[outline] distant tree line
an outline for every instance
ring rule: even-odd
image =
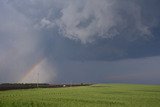
[[[4,84],[0,84],[0,88],[1,92],[3,90],[12,90],[21,89],[25,89],[40,88],[56,88],[65,87],[69,87],[84,86],[88,86],[92,84],[83,84],[85,83],[77,84],[53,84],[39,83],[40,84],[34,83],[24,83],[26,84],[22,83],[2,83]]]

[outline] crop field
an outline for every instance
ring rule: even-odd
[[[142,85],[122,84],[96,84],[98,85],[84,86],[77,87],[59,88],[45,88],[20,90],[0,91],[0,107],[160,107],[160,86],[158,85]]]

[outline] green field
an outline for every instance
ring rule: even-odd
[[[47,88],[41,89],[43,88],[37,89],[20,90],[0,91],[0,107],[160,107],[160,86],[156,85],[141,85],[121,84],[98,84],[96,85],[79,87],[61,88]]]

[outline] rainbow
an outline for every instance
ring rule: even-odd
[[[27,73],[17,82],[19,83],[23,83],[25,79],[29,77],[29,75],[33,73],[35,70],[34,69],[40,65],[42,62],[43,64],[44,59],[40,59],[37,63],[33,64],[31,68],[28,70],[27,69]]]

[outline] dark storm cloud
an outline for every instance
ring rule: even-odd
[[[159,37],[157,41],[157,37],[159,34],[155,33],[159,30],[154,30],[155,28],[159,28],[159,15],[158,10],[159,2],[156,0],[152,1],[138,1],[136,0],[132,1],[122,0],[124,1],[112,0],[103,0],[99,1],[95,0],[90,3],[90,1],[77,1],[73,1],[71,0],[67,1],[59,0],[61,1],[52,0],[44,1],[31,0],[27,1],[15,0],[7,2],[25,17],[30,19],[35,29],[39,29],[42,34],[43,38],[48,38],[52,39],[48,41],[44,41],[44,46],[45,44],[48,49],[45,54],[52,54],[53,57],[57,59],[82,60],[113,60],[125,58],[139,57],[157,55],[160,53],[156,49],[158,45],[156,47],[151,53],[149,49],[152,48],[153,42],[157,44],[159,43]],[[138,55],[134,55],[134,50],[135,52],[139,46],[141,51]],[[144,49],[146,44],[150,48]],[[60,45],[60,49],[56,48]],[[143,55],[148,51],[147,55]],[[153,4],[155,4],[153,9],[152,7]]]
[[[160,20],[159,22],[160,15],[159,10],[160,0],[134,0],[130,1],[126,0],[80,0],[82,1],[76,0],[8,0],[4,1],[0,1],[0,72],[0,81],[18,81],[24,73],[36,63],[38,63],[39,59],[45,60],[43,66],[46,65],[45,69],[48,65],[52,66],[56,61],[61,70],[57,72],[60,77],[65,79],[64,75],[70,73],[67,71],[75,71],[76,68],[63,64],[60,67],[61,62],[73,61],[77,61],[81,63],[85,62],[86,66],[85,68],[86,74],[80,71],[72,72],[73,80],[80,80],[75,75],[79,73],[89,76],[92,73],[94,79],[97,74],[97,70],[92,72],[92,66],[98,65],[99,61],[115,61],[123,59],[123,60],[131,58],[142,58],[146,57],[159,56],[160,52],[159,48],[160,44]],[[86,63],[89,61],[97,61],[97,64]],[[77,69],[83,67],[83,64],[77,64]],[[53,70],[54,74],[52,75],[56,75],[56,71]],[[68,68],[65,74],[65,68]],[[101,69],[100,65],[97,69]],[[52,72],[51,68],[48,72]],[[70,78],[69,76],[65,78]],[[97,79],[97,81],[102,81]]]
[[[159,80],[160,71],[159,73],[160,66],[159,68],[160,57],[153,57],[149,58],[137,59],[132,59],[117,61],[108,62],[106,61],[93,61],[83,62],[73,61],[65,62],[67,61],[62,62],[58,62],[59,73],[58,71],[59,79],[58,77],[57,82],[61,82],[64,83],[64,82],[68,83],[72,83],[76,82],[80,83],[80,82],[99,83],[136,83],[155,84],[159,84],[160,78]]]

